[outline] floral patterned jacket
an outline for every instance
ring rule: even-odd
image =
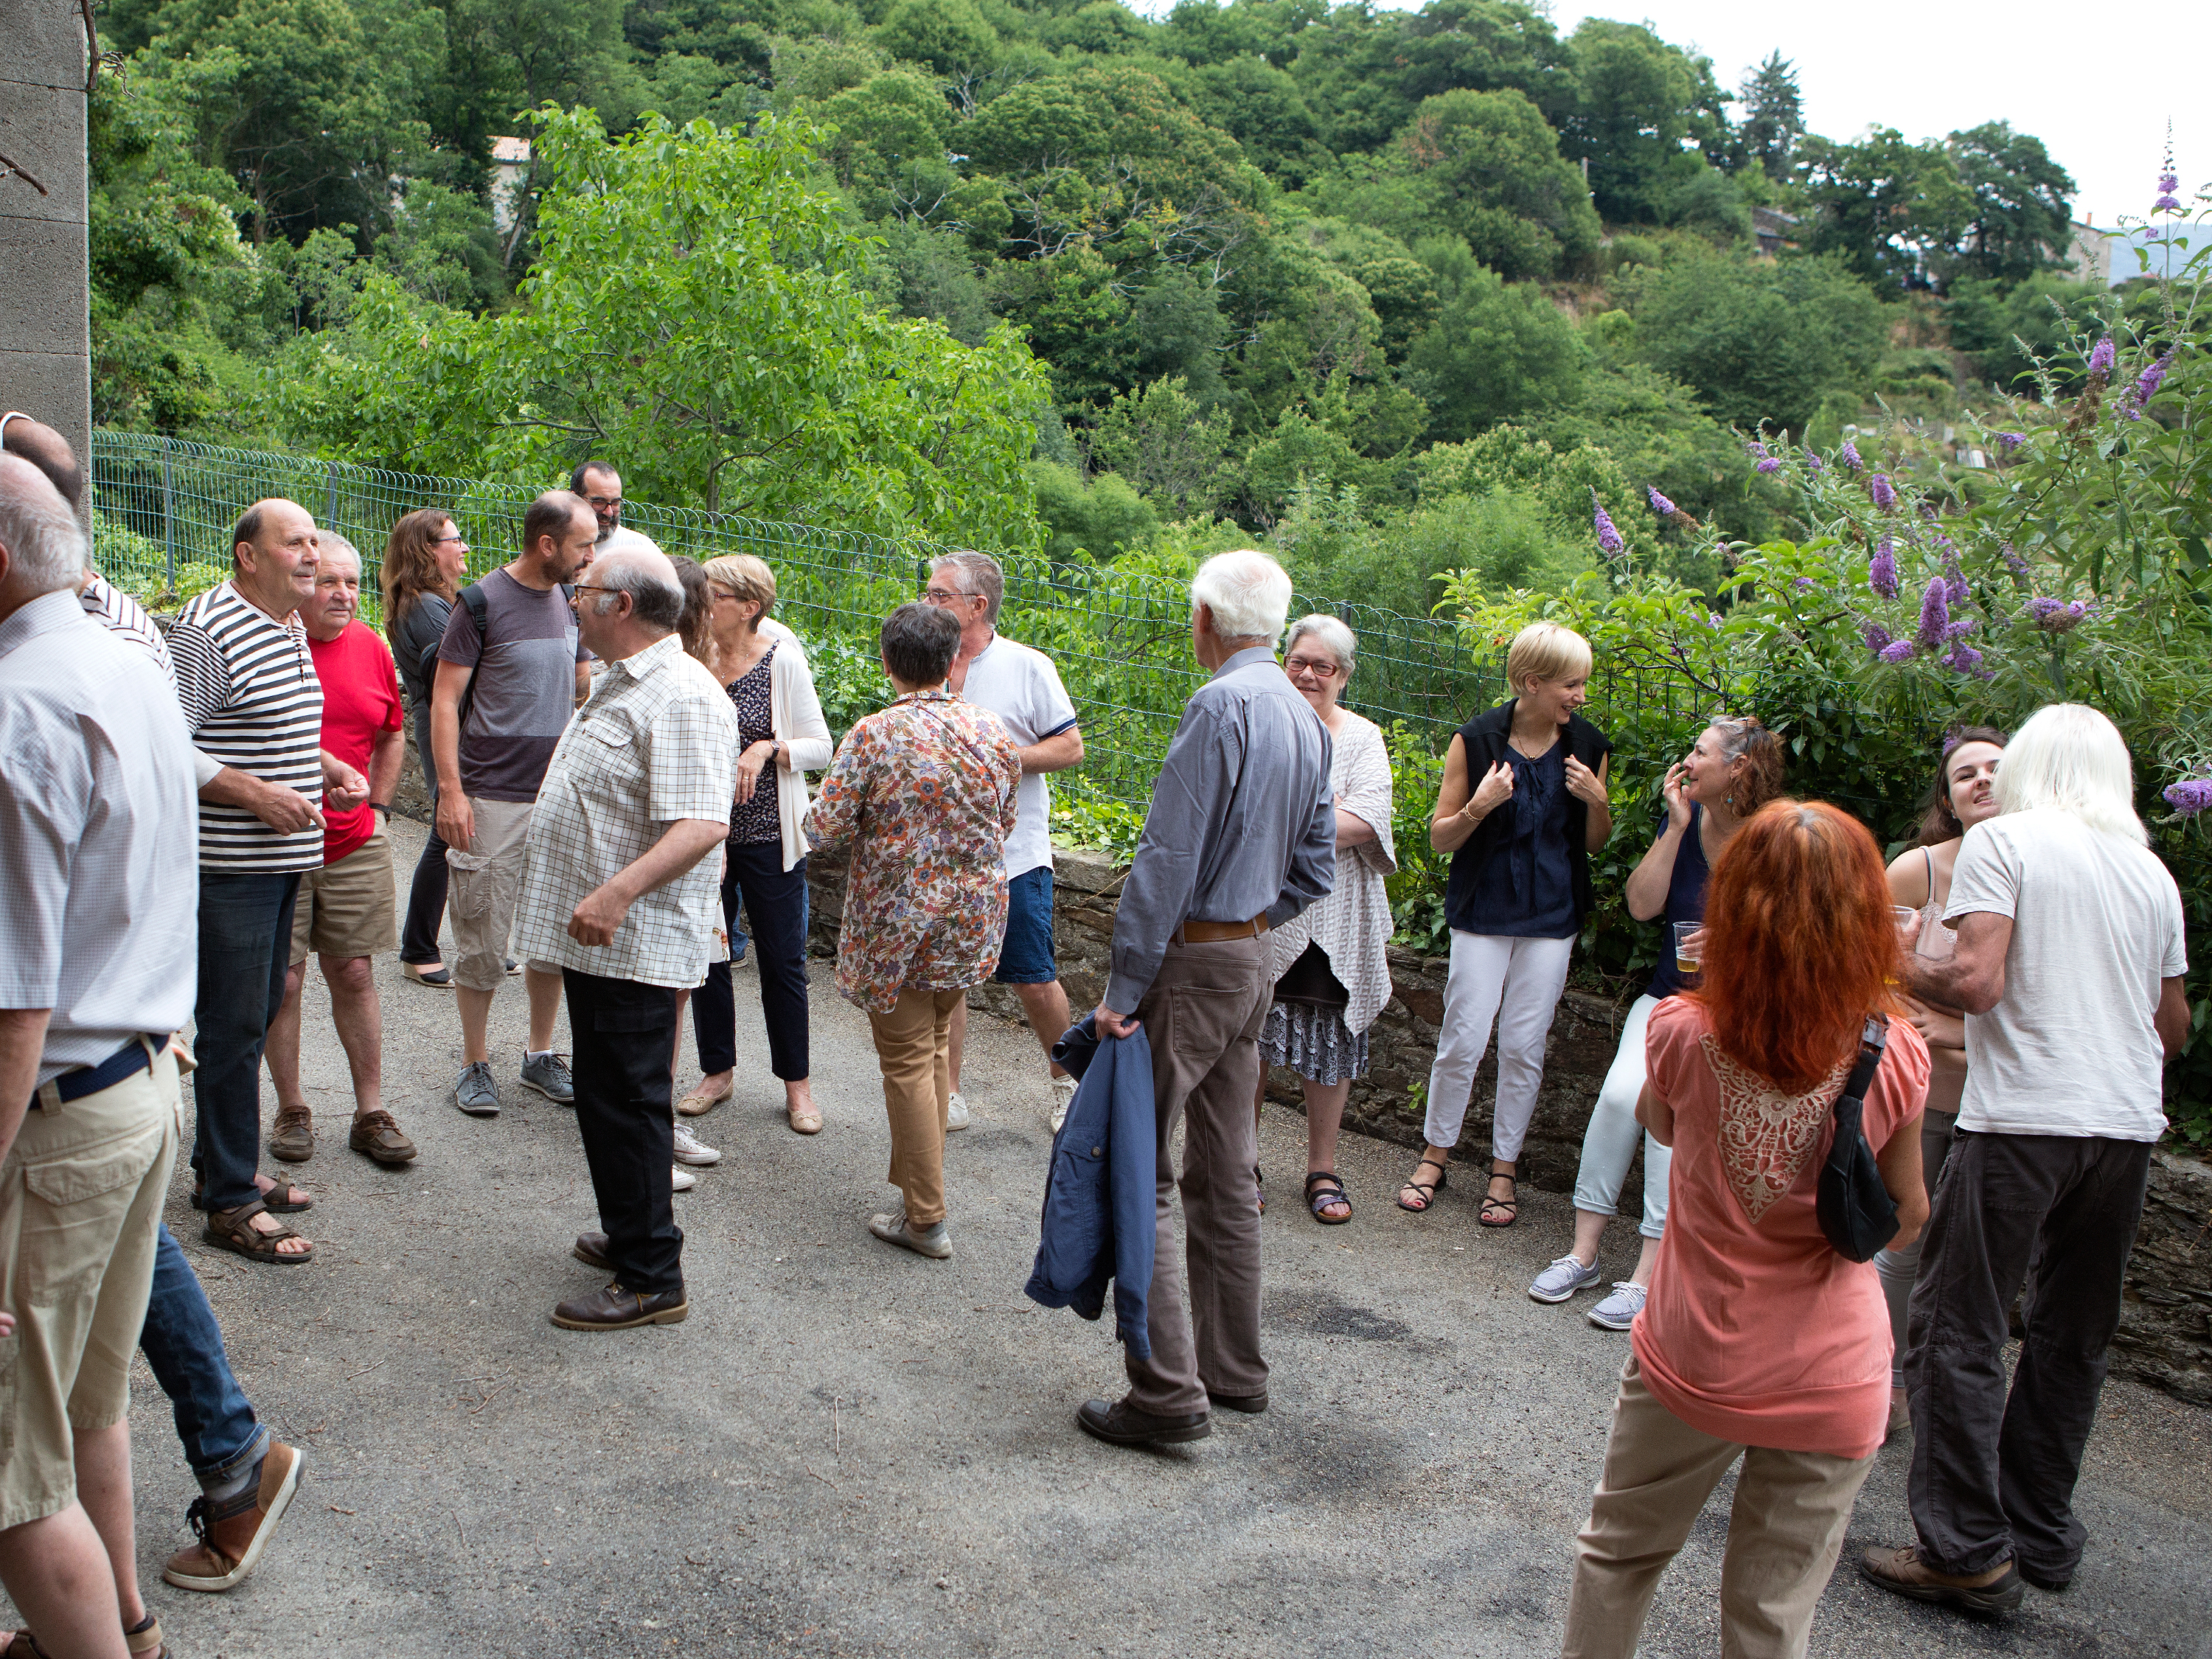
[[[1001,849],[1016,821],[1021,768],[1018,750],[995,716],[940,690],[911,693],[855,725],[841,744],[805,823],[809,842],[817,851],[852,845],[836,968],[837,989],[850,1001],[872,1012],[889,1012],[904,986],[938,990],[966,988],[986,980],[997,963],[1009,903]]]

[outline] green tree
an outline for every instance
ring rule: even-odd
[[[1954,272],[2016,283],[2057,264],[2070,245],[2073,179],[2049,156],[2041,141],[1999,121],[1950,134],[1947,146],[1959,179],[1972,200],[1972,212],[1949,265]]]
[[[1455,91],[1425,99],[1395,143],[1399,165],[1432,188],[1431,222],[1463,235],[1478,258],[1510,281],[1589,270],[1595,260],[1601,229],[1577,169],[1560,157],[1557,137],[1524,94],[1510,89],[1494,92]]]
[[[1193,398],[1182,376],[1171,376],[1151,381],[1133,392],[1117,397],[1099,420],[1091,442],[1091,453],[1103,466],[1129,482],[1145,496],[1182,517],[1211,511],[1220,501],[1224,489],[1223,464],[1233,437],[1228,419]]]
[[[1940,144],[1907,143],[1899,131],[1885,127],[1854,144],[1808,137],[1799,147],[1801,187],[1814,216],[1800,236],[1809,252],[1833,254],[1856,274],[1886,295],[1929,280],[1929,273],[1957,243],[1974,207],[1950,155]]]
[[[1560,151],[1571,159],[1587,161],[1590,190],[1598,213],[1609,222],[1662,222],[1670,192],[1705,161],[1692,147],[1724,153],[1729,137],[1719,111],[1723,100],[1709,64],[1661,40],[1645,27],[1590,18],[1583,21],[1569,41],[1578,87],[1575,101],[1559,119]]]
[[[1468,262],[1456,269],[1447,258],[1437,276],[1447,295],[1437,323],[1413,342],[1407,361],[1407,382],[1430,404],[1430,434],[1443,442],[1466,439],[1492,425],[1539,409],[1574,400],[1587,356],[1570,321],[1533,285],[1508,285],[1496,273]]]
[[[810,177],[813,129],[765,116],[750,137],[696,123],[679,132],[656,117],[611,143],[592,112],[539,114],[536,159],[544,192],[541,255],[511,310],[477,319],[429,312],[384,277],[371,277],[343,342],[311,355],[304,375],[288,383],[283,413],[346,457],[432,470],[542,480],[590,452],[617,455],[637,495],[770,518],[823,518],[882,534],[917,532],[1012,548],[1033,544],[1033,501],[1024,465],[1044,389],[1036,367],[1006,330],[972,350],[936,325],[883,313],[860,286],[866,246]]]
[[[1738,96],[1745,114],[1737,129],[1735,147],[1735,165],[1758,167],[1769,179],[1779,184],[1791,178],[1796,143],[1804,131],[1802,98],[1796,66],[1775,51],[1753,71],[1746,76]]]

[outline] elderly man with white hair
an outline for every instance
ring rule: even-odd
[[[679,1322],[689,1314],[672,1206],[673,1130],[670,1056],[677,1040],[677,991],[697,988],[722,946],[718,866],[708,859],[726,838],[733,792],[736,726],[729,700],[710,672],[687,654],[676,631],[685,599],[673,564],[659,552],[620,549],[596,558],[573,595],[581,641],[608,666],[554,750],[529,825],[516,946],[534,969],[560,973],[570,1015],[575,1109],[605,1231],[581,1234],[574,1254],[611,1276],[602,1289],[561,1302],[551,1318],[566,1329],[606,1330]]]
[[[1951,1152],[1924,1235],[1922,1273],[1910,1299],[1905,1371],[1914,1436],[1908,1493],[1917,1544],[1866,1553],[1863,1572],[1900,1595],[1990,1615],[2018,1607],[2025,1583],[2054,1593],[2068,1587],[2087,1538],[2070,1502],[2106,1370],[2125,1269],[2142,1210],[2152,1148],[2165,1130],[2160,1073],[2188,1035],[2183,904],[2173,877],[2146,845],[2126,744],[2108,719],[2087,706],[2057,703],[2038,711],[2006,746],[1995,784],[2000,813],[1969,829],[1960,850],[1943,921],[1957,935],[1950,958],[1907,955],[1906,991],[1917,1000],[1965,1009],[1968,1071]],[[2002,1356],[2022,1283],[2025,1339],[2008,1392]]]
[[[1261,1072],[1257,1042],[1270,1001],[1268,933],[1333,890],[1336,833],[1328,732],[1273,657],[1292,599],[1290,577],[1263,553],[1221,553],[1203,564],[1192,582],[1192,649],[1212,676],[1189,700],[1170,747],[1117,914],[1106,995],[1095,1017],[1101,1037],[1121,1037],[1142,1024],[1152,1054],[1157,1132],[1157,1256],[1146,1306],[1150,1358],[1124,1358],[1131,1389],[1121,1401],[1090,1401],[1079,1410],[1079,1426],[1109,1443],[1142,1445],[1198,1440],[1209,1433],[1212,1406],[1253,1413],[1266,1409],[1267,1368],[1260,1353],[1260,1237],[1253,1103]],[[1185,1209],[1191,1313],[1186,1316],[1173,1244],[1171,1200],[1179,1185]],[[1179,1182],[1170,1146],[1178,1120],[1186,1122],[1184,1162]]]

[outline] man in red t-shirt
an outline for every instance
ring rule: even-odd
[[[270,1150],[280,1160],[302,1163],[313,1155],[314,1132],[298,1075],[301,1002],[307,956],[316,952],[331,993],[333,1021],[348,1058],[356,1103],[348,1144],[380,1164],[402,1166],[416,1158],[416,1149],[381,1104],[381,1012],[372,972],[373,955],[398,949],[393,866],[386,823],[404,758],[404,714],[394,661],[381,635],[356,619],[361,583],[360,555],[344,538],[325,531],[312,598],[301,604],[301,613],[324,699],[320,743],[325,755],[368,775],[368,799],[359,808],[325,811],[325,864],[301,877],[295,907],[286,996],[267,1036],[266,1055],[279,1103]]]

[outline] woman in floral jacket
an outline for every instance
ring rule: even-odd
[[[906,604],[887,617],[879,635],[883,665],[899,696],[891,706],[856,723],[839,749],[805,822],[807,837],[817,852],[851,845],[836,978],[840,993],[867,1012],[879,1059],[893,1144],[889,1178],[903,1194],[900,1212],[872,1218],[875,1236],[935,1260],[951,1256],[941,1171],[949,1087],[948,1022],[967,988],[987,979],[995,966],[1008,903],[1001,849],[1016,821],[1019,753],[996,717],[943,690],[960,637],[951,614],[925,604]]]

